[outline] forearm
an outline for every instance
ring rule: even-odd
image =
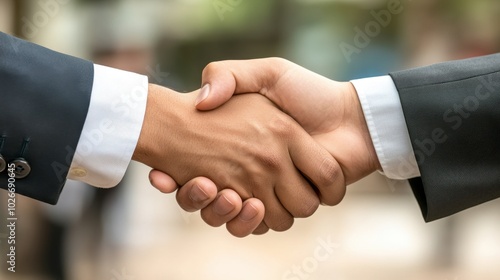
[[[164,171],[165,166],[160,166],[158,156],[163,157],[163,160],[168,160],[168,144],[161,141],[160,139],[169,139],[164,135],[169,135],[175,139],[175,135],[170,134],[173,130],[169,133],[168,128],[179,123],[174,111],[180,109],[168,101],[172,101],[171,94],[180,94],[172,92],[168,89],[153,84],[149,84],[147,102],[143,123],[136,147],[132,156],[132,160],[142,163],[154,168]]]
[[[87,61],[61,54],[7,35],[0,32],[0,48],[2,56],[0,63],[0,96],[3,100],[0,104],[0,133],[5,136],[5,144],[1,153],[9,163],[19,157],[24,157],[31,167],[31,172],[24,178],[16,180],[17,192],[50,203],[56,202],[67,178],[82,181],[94,186],[103,187],[113,187],[121,181],[135,149],[143,122],[147,96],[147,77],[140,75],[93,64]],[[22,139],[31,139],[23,156],[21,154]],[[0,174],[0,179],[7,181],[6,172]]]
[[[500,54],[449,62],[393,73],[391,75],[397,87],[413,147],[422,177],[411,182],[427,221],[434,220],[490,200],[500,197],[500,163],[497,152],[500,139],[498,128],[500,121],[498,106],[500,102]]]
[[[50,203],[56,203],[65,181],[88,110],[92,85],[93,71],[92,63],[58,53],[49,50],[2,33],[0,33],[0,96],[2,100],[0,104],[0,133],[6,136],[2,154],[9,163],[22,155],[31,166],[31,171],[25,178],[16,180],[16,192]],[[20,155],[22,143],[27,137],[31,140],[24,154]],[[7,172],[0,173],[0,188],[7,185],[2,182],[7,182]]]

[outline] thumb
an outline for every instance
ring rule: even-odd
[[[196,109],[205,111],[215,109],[228,101],[235,92],[236,86],[236,81],[231,71],[222,67],[216,66],[217,68],[214,67],[212,63],[204,69],[202,76],[202,82],[203,86],[196,100]]]
[[[229,100],[233,94],[252,93],[260,93],[264,95],[268,93],[267,90],[273,87],[279,79],[279,73],[282,73],[286,60],[279,58],[268,58],[264,59],[245,60],[237,61],[227,61],[213,62],[207,65],[203,71],[202,76],[202,84],[204,85],[196,102],[196,108],[200,110],[211,110],[220,106]]]

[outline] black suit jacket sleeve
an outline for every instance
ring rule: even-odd
[[[440,64],[427,67],[393,73],[390,74],[398,89],[405,118],[421,176],[410,180],[411,185],[427,222],[438,219],[479,204],[500,197],[500,54]]]
[[[0,33],[0,134],[6,135],[4,148],[0,152],[8,163],[19,156],[23,140],[29,137],[31,141],[23,157],[30,163],[32,171],[26,178],[15,180],[16,192],[48,203],[55,204],[64,185],[69,168],[87,115],[93,83],[93,63],[61,54],[2,33]],[[6,170],[0,174],[0,187],[7,188],[8,175]]]

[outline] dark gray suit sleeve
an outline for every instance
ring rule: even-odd
[[[30,142],[26,151],[23,156],[31,166],[31,172],[25,179],[17,179],[15,183],[16,192],[48,203],[55,204],[65,183],[66,177],[87,115],[93,83],[93,63],[61,54],[2,33],[0,33],[0,135],[5,135],[5,145],[0,152],[8,163],[18,158],[24,138],[29,138]],[[0,174],[0,187],[7,188],[8,172],[6,170]]]
[[[421,175],[421,177],[409,180],[427,222],[450,215],[465,209],[500,197],[500,54],[489,56],[440,64],[427,67],[403,71],[390,74],[398,89],[409,133]]]

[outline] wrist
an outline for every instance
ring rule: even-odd
[[[382,168],[376,152],[370,132],[368,126],[361,103],[359,99],[358,94],[354,85],[350,82],[343,82],[345,91],[352,101],[353,107],[355,114],[355,126],[359,129],[359,133],[362,137],[366,146],[367,154],[369,161],[368,166],[369,164],[370,171],[382,171]]]
[[[160,109],[158,108],[162,106],[165,96],[162,97],[159,85],[149,84],[148,89],[148,96],[145,115],[141,131],[136,148],[132,157],[132,160],[137,161],[154,168],[154,166],[152,157],[158,153],[158,139],[157,137],[158,131],[162,127],[157,122]]]

